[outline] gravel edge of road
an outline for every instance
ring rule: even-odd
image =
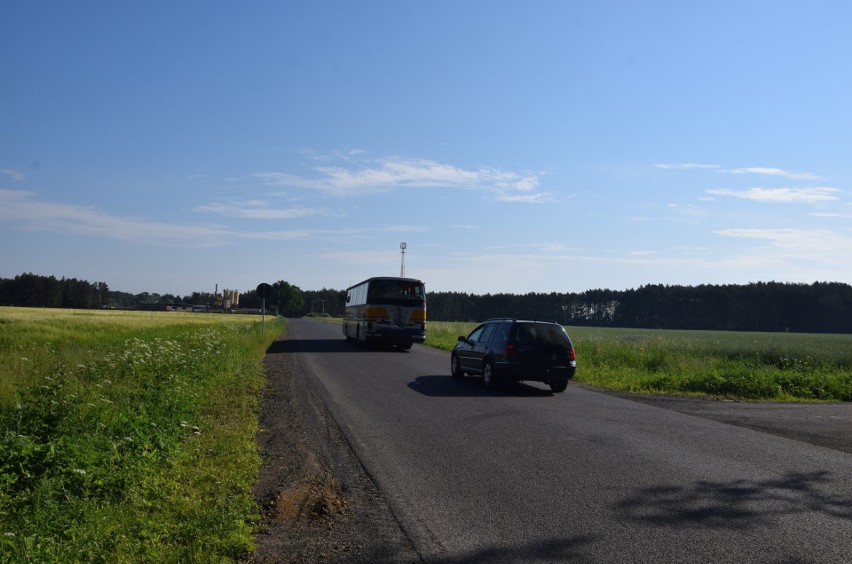
[[[378,488],[363,467],[325,405],[292,353],[298,349],[289,329],[271,346],[264,359],[267,382],[261,401],[259,446],[263,464],[253,493],[262,507],[261,530],[255,537],[257,548],[249,563],[286,562],[417,562],[421,560],[412,543],[405,534]]]

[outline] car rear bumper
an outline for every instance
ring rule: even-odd
[[[499,363],[495,368],[495,372],[500,379],[506,381],[536,381],[546,383],[565,380],[570,380],[574,377],[576,370],[576,365],[572,366],[548,366],[544,367],[507,363]]]

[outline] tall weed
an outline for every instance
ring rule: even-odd
[[[260,361],[269,343],[281,329],[280,323],[263,336],[255,320],[220,316],[179,317],[161,313],[155,320],[146,317],[138,326],[107,317],[102,325],[87,317],[77,341],[68,329],[76,320],[63,318],[59,328],[42,326],[58,322],[44,319],[18,324],[27,327],[32,341],[12,349],[16,355],[24,347],[40,352],[33,372],[14,374],[13,397],[0,406],[0,561],[145,561],[241,558],[250,552],[257,508],[249,490],[259,466],[255,443],[257,400],[263,377]]]

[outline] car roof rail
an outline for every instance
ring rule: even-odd
[[[501,321],[517,321],[517,319],[516,318],[502,317],[498,317],[496,318],[490,318],[485,320],[484,322]]]

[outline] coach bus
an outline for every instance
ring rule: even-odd
[[[425,339],[426,315],[426,303],[425,286],[422,281],[410,278],[390,277],[374,277],[346,289],[343,332],[347,340],[354,340],[363,343],[370,343],[394,345],[404,350],[409,350],[413,343],[422,343]]]

